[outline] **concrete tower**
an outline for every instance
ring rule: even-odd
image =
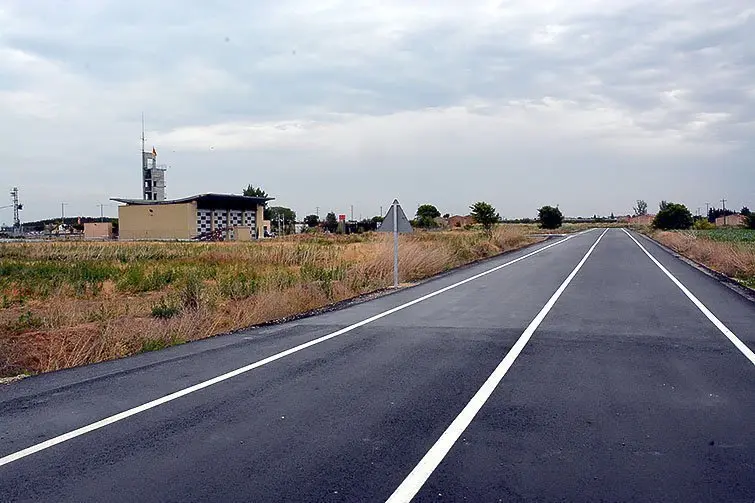
[[[165,200],[165,167],[157,165],[156,161],[157,157],[157,153],[154,146],[150,152],[145,151],[144,119],[142,115],[142,183],[143,199],[148,200],[161,201]]]

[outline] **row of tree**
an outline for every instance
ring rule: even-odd
[[[689,210],[684,204],[661,201],[659,205],[659,210],[653,221],[653,227],[665,230],[688,229],[695,225],[695,221],[706,222],[703,217],[694,217]],[[751,213],[747,207],[743,207],[740,213],[744,218],[744,226],[751,229],[755,229],[755,214]],[[715,222],[717,217],[737,214],[735,212],[727,210],[721,211],[711,208],[708,215],[708,224]]]
[[[484,201],[480,201],[470,206],[470,216],[474,219],[476,223],[480,224],[486,232],[490,233],[495,224],[502,222],[502,218],[492,205]],[[424,204],[419,206],[413,225],[428,228],[438,226],[436,219],[441,216],[440,212],[433,204]],[[563,215],[558,207],[544,206],[538,209],[538,221],[543,228],[552,229],[560,227],[563,222]],[[443,218],[448,218],[450,214],[446,214]]]
[[[337,232],[341,226],[341,232],[364,232],[376,230],[384,217],[377,216],[354,223],[339,223],[334,212],[329,212],[322,222],[317,215],[311,214],[304,217],[303,222],[308,229],[320,227],[330,232]],[[271,225],[280,233],[293,233],[296,220],[296,214],[292,209],[279,206],[269,207],[265,204],[264,218],[271,221]],[[483,201],[479,201],[470,206],[470,215],[487,233],[491,233],[494,226],[503,220],[492,205]],[[439,225],[436,219],[442,216],[436,206],[428,203],[420,205],[417,210],[412,225],[421,228],[433,228]],[[538,209],[538,221],[542,228],[553,229],[560,227],[563,222],[563,215],[558,207],[544,206]],[[250,184],[243,192],[244,196],[267,198],[268,194],[260,187],[255,187]],[[451,217],[447,212],[443,218]]]

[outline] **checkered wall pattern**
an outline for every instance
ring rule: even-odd
[[[230,223],[231,227],[248,226],[254,235],[255,231],[256,217],[256,212],[252,210],[247,210],[245,216],[243,211],[239,210],[230,210]],[[213,210],[205,209],[197,209],[196,231],[198,235],[212,231]],[[214,229],[226,228],[226,222],[227,210],[214,210]],[[235,237],[232,232],[232,238]]]

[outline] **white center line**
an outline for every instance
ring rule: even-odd
[[[754,366],[755,364],[755,353],[751,350],[730,330],[699,300],[672,274],[633,237],[626,229],[622,229],[639,247],[660,269],[663,273],[673,281],[676,285],[695,305],[734,345]]]
[[[523,333],[493,372],[464,408],[420,461],[388,499],[386,503],[407,503],[411,501],[466,429],[497,387],[543,320],[609,229],[606,229],[591,247],[577,265],[528,326]]]
[[[490,274],[568,241],[593,229],[590,229],[537,249],[520,257],[408,302],[358,322],[332,333],[312,340],[227,373],[175,392],[63,434],[0,458],[0,466],[8,464],[35,453],[46,449],[156,407],[263,366],[280,359],[331,339],[351,331],[453,289]]]

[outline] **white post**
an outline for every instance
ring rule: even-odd
[[[399,283],[398,268],[398,236],[399,238],[397,213],[398,209],[398,204],[394,203],[393,206],[393,226],[394,248],[394,288],[398,288]]]

